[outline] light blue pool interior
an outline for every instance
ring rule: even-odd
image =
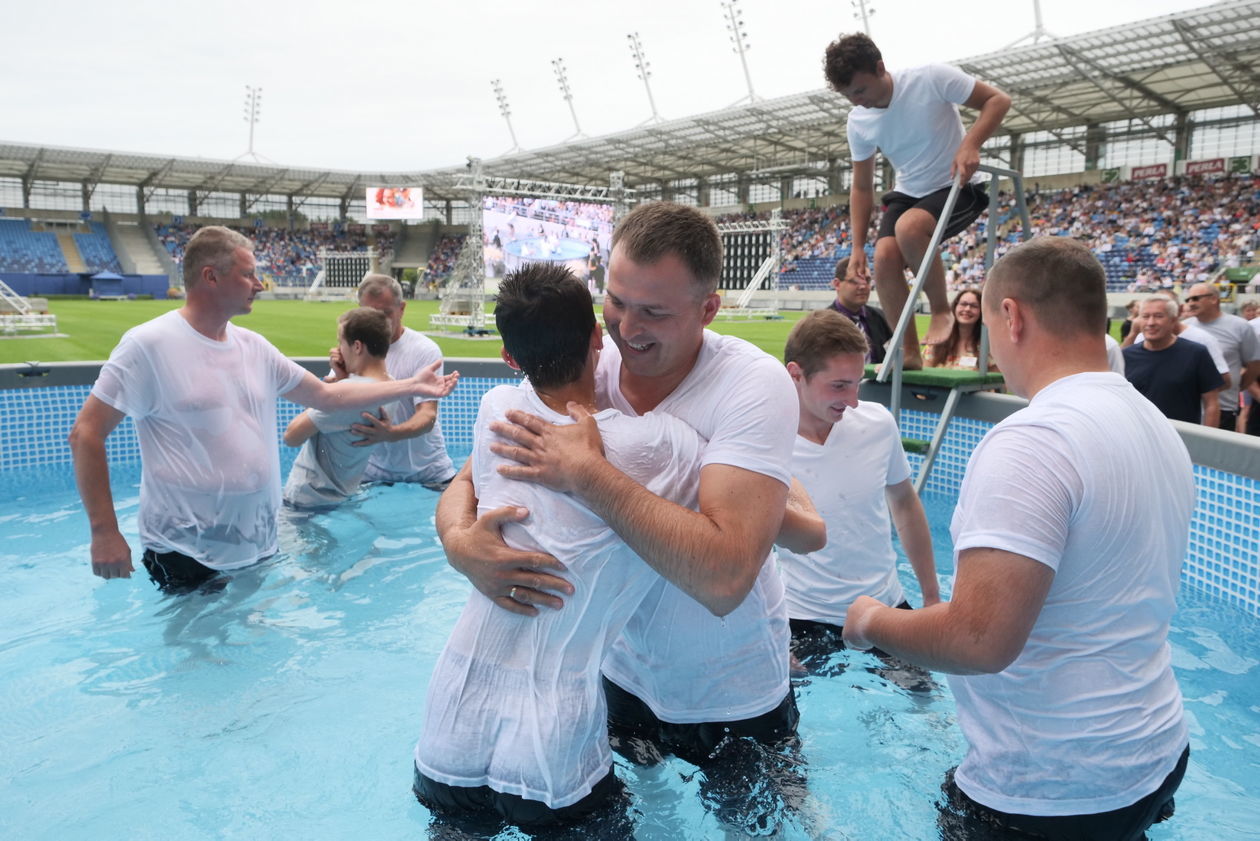
[[[409,795],[411,746],[418,732],[426,680],[469,587],[446,563],[431,526],[436,495],[413,486],[374,487],[334,513],[283,519],[280,555],[235,575],[223,593],[172,598],[158,594],[141,568],[132,581],[102,581],[89,574],[87,527],[69,469],[65,434],[89,387],[76,385],[0,392],[0,567],[6,575],[0,603],[0,838],[422,838],[429,815]],[[1253,837],[1260,820],[1260,682],[1260,619],[1257,615],[1255,480],[1196,467],[1200,504],[1171,645],[1190,723],[1193,753],[1175,821],[1151,830],[1152,841]],[[788,819],[784,839],[932,838],[941,777],[963,754],[946,681],[927,693],[907,692],[880,674],[868,654],[845,652],[835,658],[838,673],[797,683],[810,794],[803,815]],[[699,802],[696,768],[673,760],[649,771],[618,764],[634,795],[637,839],[686,841],[721,837],[721,830]],[[967,454],[991,424],[962,417],[956,423],[925,494],[945,595],[950,591],[952,567],[948,523]],[[134,542],[139,473],[134,430],[127,420],[110,439],[114,494],[123,532]],[[453,455],[463,460],[480,395],[501,378],[469,376],[442,405],[441,417]],[[907,432],[925,437],[936,418],[929,413],[907,413]],[[900,576],[917,604],[915,579],[903,557]],[[281,402],[282,425],[297,409]]]

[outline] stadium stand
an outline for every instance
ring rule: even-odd
[[[93,221],[90,225],[91,233],[75,232],[73,237],[88,272],[108,271],[121,274],[123,270],[104,225]]]
[[[435,245],[429,258],[424,277],[429,284],[437,284],[449,277],[455,265],[456,260],[465,240],[465,236],[443,236]]]
[[[32,230],[30,221],[25,219],[0,219],[0,271],[23,273],[58,273],[68,271],[67,262],[54,233]]]

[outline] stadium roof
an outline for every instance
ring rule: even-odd
[[[1009,92],[1015,102],[1003,125],[1004,131],[1026,133],[1132,119],[1167,137],[1169,129],[1152,118],[1216,107],[1246,105],[1260,118],[1260,0],[1232,0],[1198,9],[956,61],[964,70]],[[627,187],[654,186],[663,181],[744,173],[755,181],[799,174],[825,174],[829,166],[847,166],[848,151],[843,129],[849,105],[839,94],[819,89],[603,136],[498,157],[482,162],[487,175],[589,185],[607,184],[610,171],[623,170]],[[307,196],[351,199],[373,184],[423,185],[429,199],[462,199],[454,184],[465,171],[464,165],[426,171],[365,173],[30,145],[0,144],[0,176],[159,188]]]

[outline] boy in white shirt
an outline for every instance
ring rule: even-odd
[[[801,555],[780,547],[779,554],[795,656],[806,666],[819,666],[817,661],[844,647],[842,633],[848,607],[858,596],[869,595],[888,605],[909,609],[896,570],[897,557],[890,540],[893,523],[921,586],[925,607],[940,601],[929,526],[923,508],[910,480],[910,470],[894,418],[881,404],[858,400],[868,342],[858,327],[834,310],[825,309],[812,312],[794,326],[785,345],[785,363],[799,395],[800,419],[793,453],[792,474],[806,488],[827,528],[827,544],[820,550]]]
[[[355,409],[334,412],[306,409],[291,421],[284,434],[284,443],[290,447],[302,446],[284,487],[283,498],[291,507],[312,509],[329,508],[337,505],[356,492],[373,450],[372,446],[361,446],[362,436],[350,428],[362,420],[362,411]],[[383,382],[391,379],[386,370],[386,356],[390,347],[390,324],[385,314],[373,308],[361,307],[343,313],[338,321],[338,349],[345,373],[334,382],[369,381]]]

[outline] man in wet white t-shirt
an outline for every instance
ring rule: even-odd
[[[92,531],[91,558],[93,573],[106,579],[131,577],[131,549],[119,530],[110,488],[105,440],[126,415],[134,418],[142,456],[139,522],[144,564],[158,587],[173,591],[190,591],[222,571],[246,567],[276,552],[276,515],[281,499],[276,418],[276,397],[328,411],[357,407],[365,409],[412,395],[444,396],[454,385],[458,375],[440,376],[435,365],[399,381],[330,385],[309,374],[256,333],[233,325],[230,319],[251,312],[255,296],[261,291],[250,239],[224,227],[201,228],[188,242],[183,263],[185,305],[128,331],[111,354],[69,434],[76,477]]]

